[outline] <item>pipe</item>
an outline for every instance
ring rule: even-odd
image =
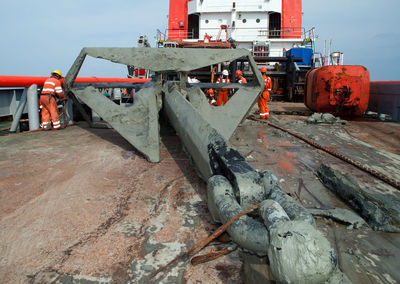
[[[28,87],[34,84],[40,87],[43,86],[44,82],[50,77],[28,76],[10,76],[2,75],[0,78],[0,87]],[[116,78],[104,77],[106,78],[98,77],[77,77],[74,83],[144,83],[152,79],[128,78]]]
[[[212,215],[213,219],[218,220],[223,223],[227,222],[242,211],[242,208],[236,200],[232,186],[224,176],[216,175],[209,178],[207,185],[208,206]],[[267,255],[267,253],[269,242],[269,237],[267,229],[264,224],[246,215],[243,215],[226,229],[233,241],[242,247],[261,256]]]
[[[26,104],[27,100],[27,89],[24,89],[23,93],[20,100],[19,104],[15,112],[13,117],[13,121],[10,130],[11,132],[15,132],[17,129],[19,125],[19,122]]]
[[[40,125],[39,114],[38,96],[37,91],[37,86],[38,85],[34,84],[28,88],[27,95],[28,112],[29,122],[29,130],[34,130],[39,129]]]

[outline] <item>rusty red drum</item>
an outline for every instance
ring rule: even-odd
[[[336,66],[326,66],[310,70],[307,74],[305,80],[305,93],[304,100],[307,107],[316,112],[327,113],[332,113],[336,115],[351,116],[360,116],[364,114],[368,107],[370,88],[370,78],[368,70],[364,66],[348,65],[338,65]]]

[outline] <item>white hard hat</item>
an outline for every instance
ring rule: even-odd
[[[226,76],[230,75],[229,74],[228,70],[224,69],[222,72],[222,75]]]

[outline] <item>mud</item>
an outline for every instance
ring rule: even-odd
[[[197,87],[188,89],[188,98],[192,105],[199,111],[203,118],[207,120],[226,140],[230,139],[239,124],[248,113],[251,107],[256,101],[261,88],[249,87],[242,87],[236,91],[236,92],[223,107],[214,107],[209,104],[203,92]]]
[[[91,283],[144,283],[149,275],[178,254],[189,249],[195,242],[206,237],[217,226],[212,225],[206,203],[205,186],[182,151],[179,138],[175,136],[164,136],[161,142],[161,162],[157,164],[150,163],[113,129],[91,129],[85,125],[69,127],[61,131],[52,131],[5,137],[0,140],[0,209],[0,252],[2,256],[0,262],[0,277],[2,283],[48,283],[56,277],[60,282]],[[171,278],[175,284],[190,281],[222,282],[220,272],[225,267],[231,267],[230,278],[234,283],[240,283],[241,261],[236,251],[212,262],[195,267],[187,262],[182,262],[173,270],[164,271],[159,277],[163,282]],[[126,159],[126,151],[136,153]],[[214,246],[210,246],[203,251],[209,253]],[[43,166],[51,172],[43,173]]]
[[[312,208],[307,210],[314,216],[321,216],[333,219],[334,220],[347,224],[349,226],[346,228],[350,229],[352,228],[357,229],[366,224],[366,222],[359,216],[353,212],[349,210],[341,208],[327,209],[314,209]]]
[[[249,52],[244,49],[232,49],[228,50],[208,49],[194,49],[146,48],[85,48],[81,50],[83,54],[98,58],[109,60],[115,63],[134,66],[140,68],[150,69],[155,72],[166,72],[170,71],[175,72],[184,72],[226,61],[232,61],[239,58],[248,56]]]
[[[242,208],[236,200],[232,187],[228,180],[223,176],[215,175],[210,178],[207,185],[208,205],[214,220],[225,223],[241,212]],[[268,232],[264,224],[246,215],[244,215],[229,226],[227,230],[233,241],[242,247],[260,256],[266,256],[269,242]]]
[[[68,73],[64,81],[64,87],[67,93],[71,92],[86,103],[105,120],[111,124],[119,133],[129,141],[151,161],[159,162],[159,153],[156,153],[159,139],[157,117],[160,108],[162,85],[162,74],[178,74],[180,79],[181,95],[186,100],[187,95],[185,78],[184,73],[195,69],[241,58],[247,58],[254,75],[254,80],[246,87],[240,85],[236,95],[228,103],[226,107],[213,111],[210,106],[206,106],[205,97],[201,90],[197,88],[195,94],[190,97],[202,112],[200,116],[203,120],[206,114],[209,118],[210,122],[222,135],[225,139],[229,139],[240,122],[246,115],[256,100],[263,87],[264,81],[253,59],[248,51],[244,49],[221,50],[213,49],[181,49],[135,48],[83,48]],[[87,55],[88,56],[105,59],[114,62],[145,69],[157,72],[153,79],[154,89],[148,88],[138,93],[139,101],[132,107],[131,112],[114,106],[99,94],[94,96],[95,90],[88,88],[83,91],[77,91],[72,88],[75,79]],[[176,114],[171,110],[166,112],[170,119],[176,121],[174,128],[184,128],[188,122],[176,120]],[[185,106],[180,108],[182,113],[186,113],[187,119],[192,120],[193,104],[182,104]],[[186,147],[191,154],[195,162],[198,156],[193,153],[203,151],[198,149],[190,149],[194,146],[189,143]],[[209,176],[206,172],[204,161],[201,160],[200,173],[206,181]],[[170,84],[166,83],[165,93],[168,100]],[[209,132],[210,125],[203,124],[204,131]],[[200,136],[206,134],[198,129]],[[145,124],[142,120],[149,120]],[[186,134],[192,134],[189,130]]]
[[[334,192],[347,203],[364,218],[371,228],[378,230],[389,232],[400,232],[400,199],[395,196],[381,193],[373,192],[367,189],[361,188],[357,182],[348,174],[345,175],[323,164],[318,170],[318,175],[327,187]]]
[[[290,196],[284,192],[282,188],[275,175],[268,171],[263,171],[264,180],[264,187],[269,188],[270,192],[269,198],[275,201],[280,204],[287,214],[291,220],[296,221],[303,221],[311,225],[311,226],[315,226],[315,221],[313,217],[309,211],[296,201]],[[272,181],[265,183],[268,179]],[[268,177],[267,179],[264,177]]]
[[[337,264],[336,254],[329,242],[320,232],[314,229],[311,225],[301,221],[293,221],[289,222],[279,222],[276,226],[272,226],[269,231],[270,241],[270,245],[268,249],[268,254],[271,270],[277,281],[283,283],[323,283],[329,279],[335,272]]]
[[[342,120],[329,113],[315,113],[313,114],[304,121],[308,124],[340,124],[344,125],[348,122],[346,120]]]
[[[158,118],[159,107],[157,105],[157,99],[153,88],[144,88],[135,94],[135,104],[132,106],[124,106],[116,104],[103,95],[93,87],[88,87],[83,90],[73,90],[74,94],[81,99],[84,103],[97,112],[100,117],[108,123],[126,139],[151,162],[160,162],[160,140]]]
[[[246,120],[238,129],[230,140],[234,147],[244,156],[251,166],[261,172],[266,169],[272,171],[286,193],[310,211],[317,209],[329,210],[336,208],[352,210],[348,205],[322,184],[316,173],[321,163],[329,164],[333,168],[350,173],[362,187],[367,187],[373,192],[383,193],[396,196],[396,190],[382,182],[359,170],[298,140],[291,136],[266,125],[254,121]],[[301,108],[300,104],[288,103],[270,102],[271,118],[274,122],[299,133],[312,135],[324,145],[333,147],[339,152],[347,155],[356,160],[362,158],[364,163],[374,166],[377,170],[399,176],[392,168],[398,167],[400,162],[395,154],[399,149],[395,141],[400,133],[400,127],[387,123],[372,121],[350,121],[345,125],[308,125],[303,122],[307,116],[293,115],[283,115],[275,114],[274,110],[283,113],[290,113],[294,110],[300,113],[307,112],[306,107]],[[316,218],[316,227],[330,242],[335,249],[338,260],[338,268],[354,283],[395,283],[399,281],[400,275],[396,267],[400,260],[399,256],[400,240],[398,233],[386,233],[372,230],[369,226],[362,226],[355,230],[349,230],[347,223],[334,221],[330,218]],[[328,283],[343,281],[344,275],[336,274]],[[264,263],[264,272],[270,269],[268,263]],[[270,280],[275,279],[265,272],[264,277]],[[257,107],[252,109],[256,113]],[[257,262],[256,266],[262,265]]]
[[[278,202],[268,199],[270,200],[266,200],[261,203],[259,209],[259,213],[263,220],[265,225],[269,231],[270,227],[271,229],[271,226],[280,222],[286,222],[290,221],[290,219],[287,215],[283,208],[282,208]]]

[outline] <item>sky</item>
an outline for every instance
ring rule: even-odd
[[[38,0],[34,1],[22,0],[0,1],[0,29],[1,33],[0,50],[0,75],[48,76],[51,70],[59,69],[65,75],[83,47],[136,47],[139,35],[147,35],[153,47],[155,46],[155,39],[157,28],[163,32],[167,29],[169,0],[159,0],[137,1],[133,0],[89,0],[79,1],[75,0],[61,1]],[[398,15],[400,8],[400,0],[303,0],[303,25],[307,30],[315,26],[318,37],[316,44],[318,51],[323,52],[324,40],[328,42],[332,39],[332,51],[340,51],[344,53],[345,64],[363,65],[369,69],[372,81],[389,80],[400,80],[400,21]],[[125,66],[87,58],[78,76],[126,76]]]

